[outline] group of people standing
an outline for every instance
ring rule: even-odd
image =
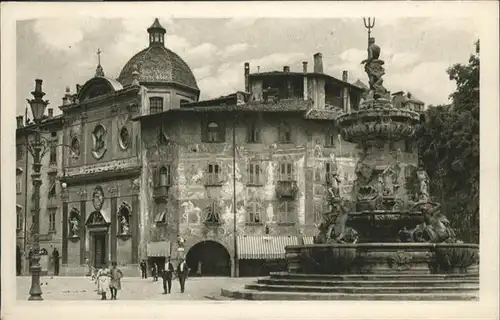
[[[100,269],[97,273],[96,279],[97,289],[97,293],[101,296],[101,300],[107,300],[107,293],[110,292],[111,294],[110,300],[116,300],[118,290],[121,290],[121,278],[123,277],[123,273],[117,266],[117,262],[111,262],[111,268],[104,267]]]

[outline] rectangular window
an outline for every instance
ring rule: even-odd
[[[171,166],[169,165],[165,165],[159,168],[159,182],[157,186],[163,187],[166,186],[170,186],[171,184]]]
[[[150,107],[150,113],[158,113],[163,111],[163,98],[159,97],[152,97],[149,99]]]
[[[323,216],[323,215],[322,211],[320,207],[316,207],[314,213],[314,223],[318,224],[322,222]]]
[[[18,206],[16,216],[16,230],[19,231],[23,229],[23,221],[22,208],[21,210]]]
[[[279,204],[279,206],[278,223],[287,224],[289,223],[292,224],[295,222],[295,206],[293,202],[289,201],[284,201]]]
[[[16,175],[16,193],[18,194],[22,193],[22,174],[18,173]]]
[[[248,166],[248,184],[251,185],[262,185],[262,172],[261,165],[258,163],[250,163]]]
[[[207,170],[207,185],[219,185],[221,182],[221,173],[220,166],[217,164],[209,164]]]
[[[50,209],[49,212],[49,232],[56,232],[56,209]]]
[[[255,120],[250,120],[247,127],[247,142],[250,143],[259,143],[260,141],[259,127],[257,121]]]
[[[291,131],[291,127],[289,124],[285,123],[281,123],[278,130],[279,130],[279,143],[286,144],[292,143]]]
[[[294,181],[293,163],[289,162],[285,162],[280,164],[280,181]]]
[[[337,136],[334,132],[329,131],[326,133],[325,140],[325,146],[328,147],[334,148],[336,146]]]
[[[247,216],[248,222],[248,223],[253,224],[260,224],[262,223],[261,218],[261,206],[257,203],[252,203],[248,205],[247,210],[248,218]]]
[[[57,164],[57,160],[56,145],[54,144],[53,143],[50,147],[50,158],[49,163],[53,165],[53,164]]]
[[[55,198],[56,196],[56,175],[54,174],[49,174],[48,176],[49,184],[48,182],[49,187],[48,196],[50,198]]]
[[[18,161],[23,160],[24,152],[24,146],[22,145],[17,145],[16,148],[16,161]]]

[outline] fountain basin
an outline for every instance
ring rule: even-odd
[[[465,273],[479,263],[479,245],[475,244],[443,243],[438,244],[426,243],[358,243],[354,244],[321,244],[286,246],[286,256],[289,273],[326,274],[390,274],[399,273],[403,274],[458,273]]]
[[[423,222],[424,218],[421,212],[413,211],[399,211],[378,210],[354,212],[348,214],[347,226],[351,227],[359,233],[360,239],[359,241],[364,243],[379,242],[394,242],[398,241],[398,232],[404,228],[410,229],[414,228],[419,224]]]

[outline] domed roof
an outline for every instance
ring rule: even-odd
[[[134,77],[134,72],[138,71],[137,80],[141,83],[175,83],[195,90],[199,90],[194,76],[188,64],[178,55],[164,46],[164,37],[165,29],[159,23],[157,18],[154,23],[148,30],[150,42],[149,47],[134,55],[125,65],[121,71],[118,80],[124,86],[132,84]]]

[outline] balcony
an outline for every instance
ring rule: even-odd
[[[165,185],[163,186],[156,186],[153,191],[153,198],[158,202],[167,202],[169,189],[170,187],[169,185]]]
[[[281,198],[295,198],[297,194],[298,190],[298,186],[296,181],[292,180],[288,180],[284,181],[278,181],[276,188],[276,192],[278,197]]]

